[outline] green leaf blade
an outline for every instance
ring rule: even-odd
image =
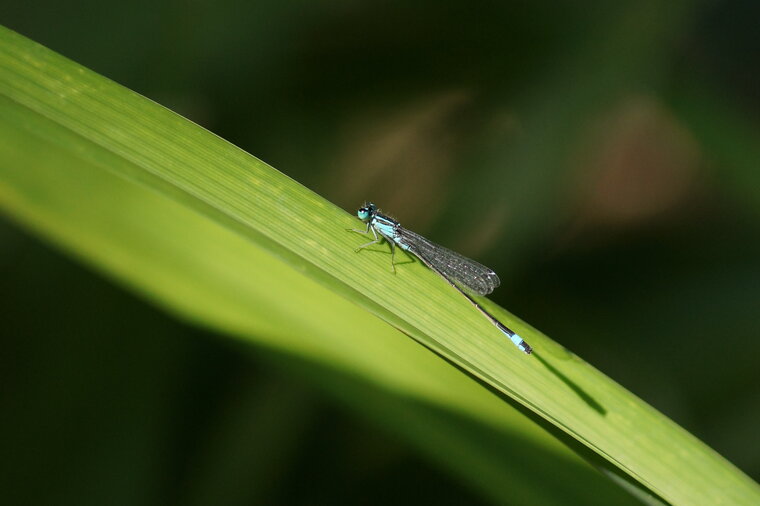
[[[530,421],[541,421],[576,440],[601,457],[595,464],[611,463],[664,500],[675,503],[752,503],[760,500],[758,485],[680,427],[534,328],[489,303],[488,308],[535,347],[534,357],[524,356],[455,292],[418,262],[407,264],[393,277],[386,254],[353,252],[362,239],[344,230],[358,225],[356,219],[255,158],[171,112],[5,29],[0,32],[0,205],[23,222],[133,288],[188,319],[311,360],[458,413],[503,431],[510,431],[568,462],[589,483],[595,479],[555,440]],[[528,418],[466,376],[420,347],[419,342],[523,407]],[[537,489],[541,464],[533,465]],[[526,486],[524,498],[538,499]],[[488,452],[473,452],[482,459]]]

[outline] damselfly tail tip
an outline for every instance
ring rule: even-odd
[[[517,334],[513,334],[509,337],[515,345],[521,350],[525,353],[529,355],[531,354],[533,350],[531,346],[527,343]]]

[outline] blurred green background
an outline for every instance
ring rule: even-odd
[[[6,2],[0,5],[0,23],[172,109],[238,145],[349,211],[370,198],[408,227],[495,268],[503,282],[493,299],[570,349],[686,428],[758,481],[760,474],[757,429],[760,424],[760,321],[760,80],[757,2],[377,2],[138,2]],[[0,431],[3,450],[0,490],[14,504],[180,504],[485,502],[484,498],[375,421],[358,417],[339,400],[309,387],[310,366],[186,326],[56,252],[4,218],[0,226],[0,294],[3,318]]]

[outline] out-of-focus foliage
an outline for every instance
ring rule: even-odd
[[[453,4],[260,3],[222,2],[213,7],[142,4],[45,5],[0,7],[4,24],[202,123],[349,210],[370,197],[412,228],[493,266],[503,278],[496,300],[567,346],[694,433],[757,479],[760,463],[751,445],[760,416],[756,307],[760,294],[758,204],[756,67],[757,43],[751,22],[759,13],[752,3],[641,2],[534,5],[484,2]],[[211,461],[251,462],[259,472],[245,473],[230,503],[264,497],[285,500],[372,496],[473,499],[472,495],[415,458],[411,449],[352,420],[304,386],[266,368],[256,373],[224,344],[191,333],[44,251],[8,227],[3,234],[4,307],[9,308],[2,378],[14,413],[7,430],[27,452],[29,473],[66,467],[48,487],[94,502],[116,490],[124,503],[140,502],[162,491],[182,489],[203,470],[181,468],[189,452],[203,451],[192,443],[214,432],[225,443],[238,434],[273,445],[284,460],[270,467],[242,449]],[[91,455],[119,456],[126,472],[118,473]],[[77,478],[98,487],[91,495],[75,493]],[[68,420],[45,419],[62,411],[71,414]],[[322,489],[297,492],[304,481]],[[175,433],[180,418],[187,433]]]

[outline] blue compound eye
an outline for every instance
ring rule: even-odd
[[[365,221],[369,219],[370,217],[370,211],[367,207],[362,207],[357,211],[357,215],[360,220]]]

